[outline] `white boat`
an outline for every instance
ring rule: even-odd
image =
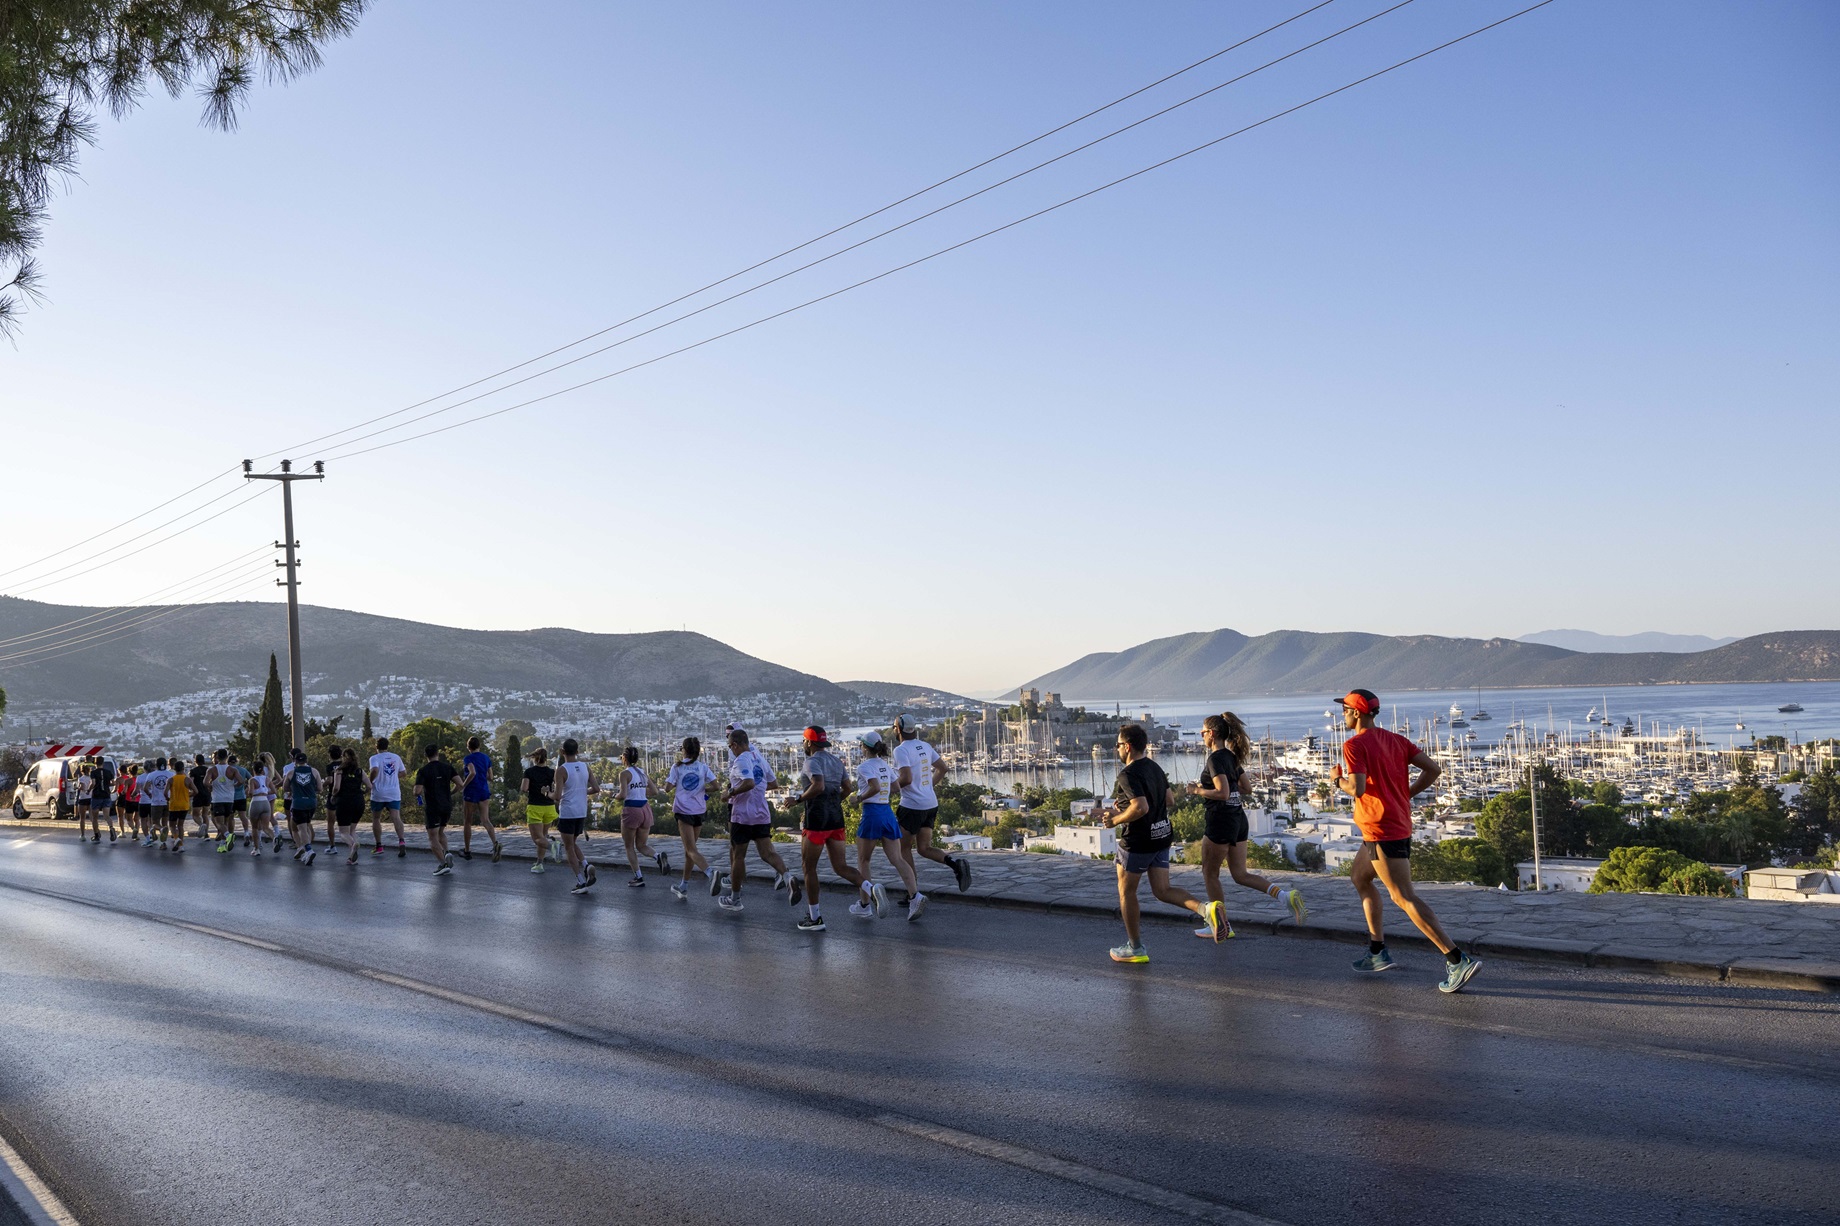
[[[1449,726],[1453,729],[1470,727],[1461,707],[1453,703],[1449,709]]]

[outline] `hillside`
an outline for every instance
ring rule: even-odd
[[[1840,679],[1840,631],[1789,631],[1756,636],[1703,652],[1586,653],[1512,640],[1283,631],[1252,637],[1226,629],[1155,640],[1119,652],[1095,653],[1024,684],[1064,694],[1070,700],[1094,699],[1195,700],[1238,694],[1333,693],[1358,685],[1377,690],[1453,689],[1483,684],[1492,689],[1535,686],[1753,682]]]
[[[695,632],[600,634],[551,628],[517,631],[467,630],[307,605],[301,610],[302,652],[310,691],[340,692],[386,675],[514,690],[543,691],[601,699],[651,699],[803,692],[838,702],[850,696],[828,681],[755,658]],[[286,616],[281,604],[237,602],[204,605],[66,655],[0,664],[0,682],[15,709],[51,704],[121,708],[216,686],[261,681],[271,651],[286,659]],[[100,610],[0,597],[0,641],[89,616]],[[0,653],[19,652],[34,644],[19,644]]]
[[[914,707],[971,708],[979,705],[976,700],[960,695],[927,686],[873,681],[856,680],[837,682],[840,687],[878,701]]]

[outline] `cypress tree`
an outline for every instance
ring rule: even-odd
[[[291,744],[291,731],[285,709],[285,703],[276,655],[271,653],[269,673],[262,701],[257,713],[255,748],[258,753],[265,752],[274,755],[278,762],[286,760]]]
[[[521,740],[515,733],[508,737],[502,769],[505,802],[507,806],[518,797],[520,784],[522,777],[522,751]]]
[[[363,748],[360,756],[362,757],[375,751],[375,740],[370,709],[366,706],[363,710],[361,737]]]

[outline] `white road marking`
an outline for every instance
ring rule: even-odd
[[[994,1160],[1200,1220],[1232,1226],[1289,1226],[1279,1221],[1116,1174],[978,1135],[891,1113],[873,1116],[871,1121],[888,1129]]]

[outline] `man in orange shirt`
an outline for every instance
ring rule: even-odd
[[[1446,957],[1447,972],[1438,989],[1446,994],[1460,991],[1480,966],[1480,962],[1459,950],[1444,932],[1428,904],[1416,894],[1410,874],[1411,800],[1438,779],[1442,768],[1411,740],[1374,725],[1381,706],[1373,692],[1358,688],[1337,701],[1344,709],[1345,726],[1351,732],[1331,776],[1334,786],[1354,799],[1354,817],[1365,841],[1352,866],[1351,879],[1360,896],[1370,936],[1369,952],[1353,964],[1356,970],[1377,972],[1391,969],[1395,964],[1384,943],[1381,898],[1374,882],[1381,881],[1396,904]],[[1411,779],[1410,767],[1420,770],[1416,780]]]

